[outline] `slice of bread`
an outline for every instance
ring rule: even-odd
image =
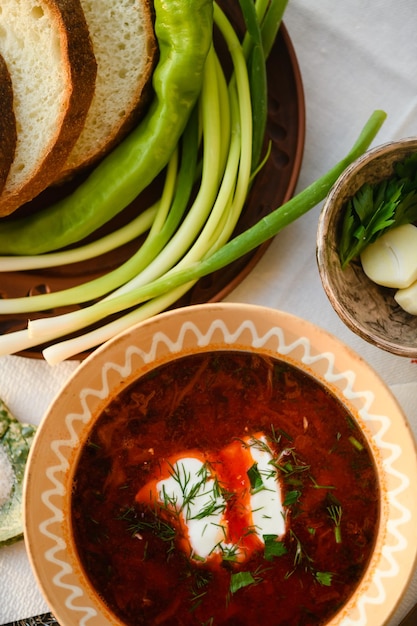
[[[153,26],[153,9],[150,0],[80,0],[87,22],[97,63],[97,80],[93,99],[84,128],[59,178],[64,179],[94,163],[106,154],[124,138],[141,117],[151,94],[151,77],[157,54],[157,46]]]
[[[0,118],[0,194],[4,186],[12,163],[14,158],[17,134],[16,131],[16,121],[13,106],[13,90],[10,75],[6,63],[0,54],[0,109],[1,113]]]
[[[6,62],[12,81],[17,132],[16,154],[0,199],[0,216],[8,215],[33,198],[55,180],[73,147],[84,125],[94,92],[96,73],[96,62],[83,11],[79,0],[0,0],[0,51]]]

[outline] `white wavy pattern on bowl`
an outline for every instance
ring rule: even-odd
[[[310,367],[319,361],[327,363],[324,378],[330,383],[346,383],[342,392],[348,400],[360,399],[365,404],[359,412],[364,422],[372,422],[379,428],[373,437],[379,449],[385,452],[384,469],[398,480],[396,488],[388,492],[389,505],[397,510],[398,516],[395,520],[388,520],[386,534],[391,535],[389,545],[383,546],[383,555],[389,564],[389,569],[375,569],[373,580],[374,588],[363,594],[356,605],[357,617],[343,616],[339,626],[367,626],[367,613],[372,606],[385,602],[387,581],[398,574],[399,568],[395,554],[406,549],[407,541],[401,532],[401,526],[410,520],[411,512],[399,502],[398,497],[409,485],[408,477],[395,469],[394,465],[401,453],[400,446],[386,442],[383,437],[390,426],[391,420],[383,415],[374,415],[370,412],[375,396],[371,391],[355,391],[356,373],[350,370],[335,373],[335,355],[331,352],[312,355],[310,340],[303,336],[288,344],[285,340],[285,334],[282,328],[275,326],[262,336],[258,335],[255,324],[250,319],[242,323],[235,332],[230,332],[223,320],[214,320],[205,334],[192,322],[184,322],[175,341],[162,332],[155,332],[150,350],[146,352],[133,344],[125,350],[125,363],[121,365],[107,361],[101,372],[101,385],[100,389],[84,388],[80,393],[79,398],[82,412],[67,414],[65,420],[69,438],[64,440],[56,440],[51,443],[51,448],[59,463],[46,469],[46,475],[53,487],[41,493],[41,499],[52,515],[39,525],[39,531],[50,540],[52,547],[45,551],[44,558],[60,570],[52,579],[53,584],[67,593],[65,604],[67,609],[82,615],[78,617],[80,626],[84,626],[97,612],[90,604],[80,605],[79,601],[85,593],[79,586],[65,580],[68,576],[74,574],[72,567],[65,556],[66,546],[65,540],[49,528],[63,523],[63,511],[55,505],[52,499],[65,495],[65,487],[62,480],[68,468],[68,462],[62,450],[74,449],[79,442],[73,423],[79,420],[86,424],[91,416],[88,406],[88,398],[93,396],[103,400],[109,395],[108,373],[113,370],[124,378],[132,373],[132,356],[140,356],[145,364],[152,362],[156,355],[159,342],[163,342],[173,354],[181,350],[186,332],[194,333],[199,347],[209,346],[216,332],[220,331],[226,344],[235,344],[246,330],[252,334],[252,346],[261,348],[273,338],[277,341],[276,353],[288,356],[301,347],[304,352],[301,362]]]

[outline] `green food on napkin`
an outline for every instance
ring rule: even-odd
[[[28,453],[36,431],[35,426],[19,422],[0,398],[0,547],[14,542],[22,538],[23,534],[22,502],[23,494],[23,480]]]

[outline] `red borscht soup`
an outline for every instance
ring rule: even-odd
[[[113,613],[127,625],[210,625],[251,626],[262,623],[272,626],[324,625],[350,597],[361,579],[374,546],[379,514],[379,485],[371,453],[357,423],[339,400],[305,372],[283,361],[246,352],[220,351],[185,356],[162,366],[143,376],[109,403],[96,422],[76,465],[72,503],[72,519],[75,542],[87,577]]]

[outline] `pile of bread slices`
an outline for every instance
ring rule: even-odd
[[[79,172],[93,165],[122,140],[142,116],[151,95],[151,78],[157,55],[157,46],[153,25],[153,10],[150,0],[0,0],[0,217],[9,215],[41,193],[47,187],[67,180]]]

